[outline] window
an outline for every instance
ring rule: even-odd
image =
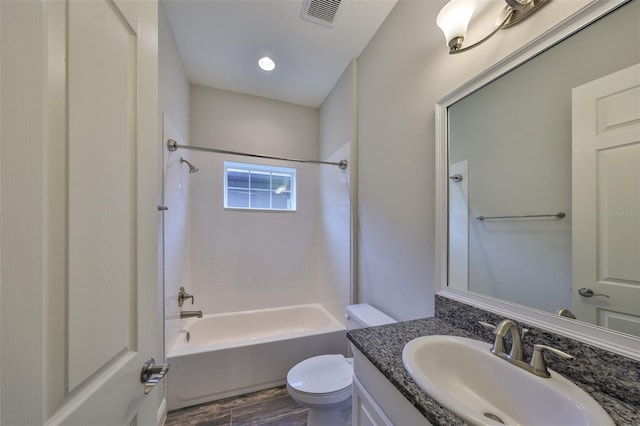
[[[296,169],[250,164],[244,163],[224,162],[224,183],[225,187],[224,196],[224,208],[267,210],[273,210],[296,211]]]

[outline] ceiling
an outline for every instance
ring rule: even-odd
[[[335,15],[333,29],[301,19],[303,0],[164,0],[165,9],[182,58],[187,77],[191,83],[259,96],[312,107],[319,107],[353,57],[359,56],[398,0],[342,0]],[[258,58],[265,55],[272,57],[276,63],[276,69],[270,73],[260,70],[257,65]]]

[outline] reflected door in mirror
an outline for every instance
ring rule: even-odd
[[[573,163],[572,192],[573,230],[572,234],[573,272],[573,311],[578,319],[628,334],[640,336],[640,63],[623,70],[573,89]]]
[[[469,266],[468,262],[469,246],[469,195],[468,162],[464,160],[450,165],[449,170],[450,174],[449,185],[449,221],[450,225],[449,242],[449,286],[458,289],[469,290]]]

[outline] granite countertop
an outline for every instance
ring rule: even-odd
[[[437,318],[433,317],[376,327],[348,331],[348,338],[365,356],[427,420],[434,425],[464,425],[468,423],[450,411],[439,404],[426,393],[422,391],[405,370],[402,361],[402,351],[406,343],[413,339],[428,335],[451,335],[472,338],[480,340],[489,341],[490,335],[484,336],[479,336],[463,329],[455,327],[449,323]],[[590,386],[580,383],[575,383],[594,398],[608,413],[617,425],[640,425],[640,410],[632,405],[621,401]]]

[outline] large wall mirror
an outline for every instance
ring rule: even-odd
[[[527,308],[518,310],[542,318],[563,315],[562,321],[583,322],[599,330],[602,341],[608,341],[607,333],[621,337],[622,346],[640,347],[640,286],[640,25],[640,1],[609,3],[609,9],[587,12],[568,21],[520,56],[485,73],[439,102],[440,183],[441,200],[448,207],[440,210],[441,239],[446,247],[441,260],[440,279],[450,294],[468,294],[484,303]],[[580,333],[588,335],[590,328],[582,328]]]

